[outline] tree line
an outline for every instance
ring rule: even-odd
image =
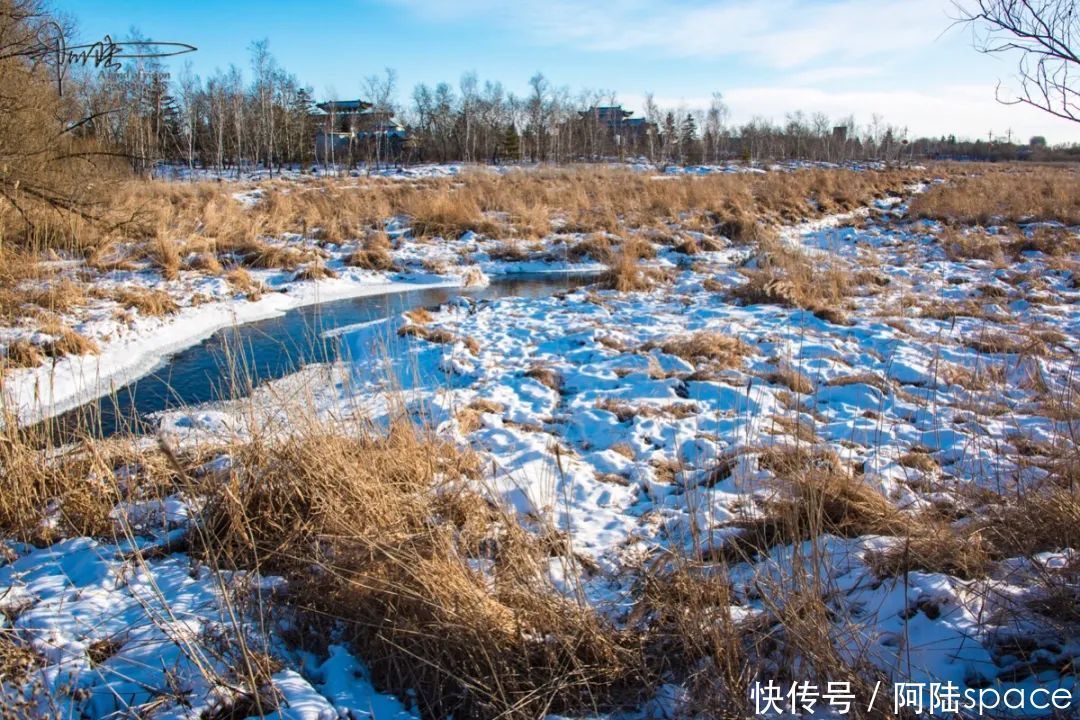
[[[332,159],[342,165],[460,161],[497,163],[518,162],[646,161],[651,163],[687,165],[730,161],[805,160],[841,163],[866,160],[897,161],[921,158],[1016,159],[1063,159],[1078,157],[1077,147],[1047,148],[1045,142],[1015,143],[994,139],[967,142],[949,138],[910,138],[908,131],[875,115],[868,124],[858,126],[852,116],[837,119],[821,114],[790,113],[781,123],[759,118],[735,125],[723,96],[714,92],[706,108],[660,108],[651,93],[631,121],[613,121],[595,109],[620,106],[616,94],[601,90],[578,90],[556,85],[539,72],[530,79],[523,95],[509,91],[500,83],[467,72],[456,83],[419,84],[403,99],[394,70],[365,76],[356,95],[371,104],[371,117],[396,117],[405,131],[392,138],[374,129]],[[58,99],[74,138],[125,157],[133,171],[146,174],[161,163],[220,169],[306,167],[320,160],[315,135],[329,123],[317,110],[315,92],[279,64],[265,40],[250,44],[248,69],[232,66],[201,78],[185,63],[175,74],[159,58],[127,58],[118,71],[73,67],[64,98]],[[9,24],[24,26],[27,45],[49,42],[39,34],[46,15],[36,0],[2,0],[10,9]],[[146,41],[134,31],[130,40]]]
[[[593,109],[620,106],[612,92],[555,86],[541,72],[530,78],[526,94],[514,94],[497,81],[481,80],[474,71],[464,74],[457,83],[418,84],[404,102],[399,102],[396,72],[388,70],[364,78],[357,94],[372,105],[372,117],[395,117],[404,127],[404,137],[390,139],[374,131],[333,158],[338,164],[444,162],[569,162],[644,160],[652,163],[688,165],[736,160],[804,160],[842,163],[864,160],[898,161],[919,158],[1022,159],[1033,156],[1076,156],[1076,149],[1038,147],[1036,154],[1021,144],[998,140],[962,142],[947,138],[910,139],[907,129],[890,124],[876,114],[867,125],[857,125],[853,117],[834,119],[822,114],[790,113],[781,124],[761,118],[733,125],[723,95],[714,92],[708,108],[660,108],[649,93],[636,123],[608,121]],[[265,40],[250,45],[250,67],[247,72],[235,66],[200,79],[186,64],[174,78],[157,59],[135,60],[116,73],[83,73],[77,88],[83,116],[94,118],[79,131],[120,148],[132,158],[133,169],[144,173],[160,162],[223,170],[251,167],[307,166],[319,160],[314,137],[328,122],[317,110],[315,92],[278,64]]]

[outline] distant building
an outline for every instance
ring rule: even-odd
[[[373,154],[372,150],[377,148],[381,157],[388,158],[400,152],[407,135],[406,128],[389,113],[376,111],[371,103],[358,99],[354,100],[335,100],[318,103],[312,115],[316,121],[315,153],[317,161],[349,164]]]
[[[626,138],[633,139],[645,136],[650,128],[655,129],[655,124],[648,123],[645,118],[632,118],[633,111],[628,111],[619,106],[595,106],[579,113],[582,119],[595,121],[605,125],[616,139]]]
[[[846,142],[848,134],[848,130],[847,126],[834,126],[832,130],[832,135],[833,139],[841,143]]]

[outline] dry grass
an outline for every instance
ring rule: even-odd
[[[1003,241],[1009,239],[1001,235],[987,232],[980,228],[965,228],[943,227],[940,233],[940,241],[948,258],[953,261],[961,261],[974,259],[988,261],[996,265],[1002,265],[1005,260],[1005,253],[1003,247]]]
[[[42,666],[42,659],[29,644],[23,641],[11,626],[0,628],[0,686],[9,687],[21,687],[29,678],[32,673]],[[5,698],[12,702],[12,707],[0,709],[0,717],[9,718],[32,717],[34,713],[33,703],[12,697],[5,693]]]
[[[538,365],[531,368],[524,373],[525,376],[536,380],[547,387],[557,392],[561,392],[563,385],[563,380],[560,374],[552,368],[542,365]]]
[[[493,260],[504,262],[519,262],[525,260],[529,257],[529,250],[519,241],[513,240],[502,242],[488,251],[489,257]]]
[[[902,534],[908,524],[887,498],[864,482],[853,471],[843,468],[836,456],[829,451],[804,445],[782,445],[767,449],[759,458],[759,465],[775,474],[781,494],[771,503],[774,511],[786,526],[787,537],[815,537],[824,531],[847,537],[854,537],[870,534]]]
[[[610,239],[605,235],[594,233],[585,239],[578,242],[568,248],[566,252],[566,258],[573,262],[582,262],[588,260],[608,265],[615,260],[616,251]]]
[[[432,322],[434,318],[430,312],[425,308],[420,307],[406,312],[403,314],[412,322],[416,324],[423,325]]]
[[[768,374],[767,379],[768,382],[785,386],[793,392],[801,394],[811,394],[814,390],[814,384],[809,377],[795,369],[785,366],[774,372]]]
[[[311,259],[312,254],[292,247],[260,242],[245,247],[240,250],[243,264],[249,267],[259,269],[268,269],[295,270],[303,263]]]
[[[946,523],[938,520],[924,520],[912,523],[911,535],[902,539],[888,550],[868,553],[865,559],[868,565],[878,577],[897,577],[912,571],[950,574],[964,579],[985,577],[991,568],[991,549],[978,533],[961,534]]]
[[[455,487],[454,482],[476,472],[471,456],[400,425],[384,437],[313,436],[268,447],[250,447],[237,454],[233,477],[206,510],[206,555],[231,567],[257,567],[289,578],[291,605],[318,617],[331,617],[344,621],[345,638],[370,669],[376,687],[414,698],[425,717],[532,717],[549,712],[570,712],[587,707],[614,707],[637,688],[641,664],[637,651],[588,609],[557,596],[546,582],[547,552],[538,540],[477,496]],[[493,560],[489,578],[471,567],[469,558]]]
[[[399,328],[397,333],[399,337],[414,337],[438,344],[451,344],[457,341],[457,336],[451,332],[442,328],[430,328],[419,325],[408,324]]]
[[[412,231],[416,237],[434,237],[439,236],[454,239],[471,230],[479,234],[495,234],[498,230],[498,225],[484,216],[474,196],[463,192],[453,192],[448,189],[409,195],[403,204],[402,210],[411,220]]]
[[[729,290],[732,297],[746,304],[774,304],[807,310],[822,319],[835,324],[846,324],[845,299],[851,294],[850,271],[840,265],[813,259],[798,249],[776,242],[766,242],[760,245],[755,268],[742,270],[748,281]]]
[[[751,623],[738,623],[733,617],[734,594],[725,576],[700,563],[681,561],[671,568],[645,574],[640,598],[631,611],[631,624],[635,625],[648,618],[644,638],[647,654],[657,664],[657,673],[664,677],[680,677],[689,692],[687,707],[681,709],[689,717],[737,718],[747,716],[746,699],[756,671],[753,633],[762,630]]]
[[[237,253],[252,267],[294,269],[309,259],[265,245],[263,238],[291,232],[306,236],[317,226],[322,242],[340,242],[356,235],[359,227],[380,227],[389,217],[408,216],[417,237],[456,237],[467,230],[493,235],[505,231],[496,215],[504,216],[510,234],[531,240],[550,232],[552,213],[562,215],[562,230],[619,232],[677,222],[746,243],[766,239],[769,226],[848,208],[901,189],[919,176],[909,171],[809,171],[786,173],[723,175],[652,182],[645,174],[609,168],[572,168],[507,174],[465,173],[455,178],[402,183],[373,179],[360,185],[327,179],[292,182],[287,193],[280,184],[263,183],[263,199],[247,208],[230,196],[237,189],[214,183],[129,182],[114,188],[109,211],[117,219],[109,233],[88,234],[84,242],[98,259],[107,255],[109,248],[130,241],[142,246],[141,254],[172,278],[183,265],[180,253],[194,247],[218,255]]]
[[[161,290],[132,287],[121,287],[111,292],[111,297],[117,302],[126,307],[135,309],[144,315],[158,317],[174,314],[179,310],[179,306],[168,292]]]
[[[145,250],[147,258],[157,267],[165,279],[172,280],[177,278],[182,265],[179,243],[167,236],[167,230],[163,229],[149,243]]]
[[[1017,257],[1026,252],[1038,252],[1051,257],[1065,257],[1080,252],[1080,234],[1068,228],[1058,227],[1041,226],[1028,233],[1014,239],[1009,246],[1010,252]]]
[[[867,559],[881,577],[922,569],[983,578],[997,558],[1079,545],[1080,511],[1068,452],[1044,460],[1053,478],[1042,488],[998,502],[960,529],[940,518],[903,513],[855,470],[818,445],[809,424],[777,417],[776,425],[802,442],[752,451],[770,478],[761,496],[762,515],[733,524],[742,531],[728,546],[694,555],[653,558],[642,573],[633,608],[622,630],[550,586],[552,559],[574,564],[569,541],[532,516],[525,524],[473,490],[481,473],[475,457],[410,425],[395,424],[386,435],[313,425],[283,439],[258,438],[228,447],[231,469],[208,479],[198,478],[185,458],[172,463],[142,451],[108,453],[100,443],[84,442],[74,452],[47,463],[10,429],[0,441],[0,527],[7,536],[47,543],[59,532],[106,534],[112,527],[108,514],[116,502],[116,467],[138,464],[148,484],[207,498],[193,553],[216,570],[256,570],[288,578],[287,606],[300,635],[324,641],[332,626],[369,666],[377,688],[411,696],[426,717],[534,717],[555,713],[584,716],[636,705],[662,682],[683,683],[701,717],[743,717],[747,686],[761,668],[817,673],[834,680],[860,676],[837,653],[830,631],[839,623],[803,564],[795,569],[804,584],[762,589],[767,612],[751,626],[732,621],[733,592],[721,566],[711,566],[702,559],[743,562],[778,544],[794,544],[830,533],[848,537],[882,534],[898,538],[893,550]],[[445,236],[480,227],[501,210],[533,236],[549,231],[548,206],[565,212],[565,222],[608,232],[684,211],[714,232],[762,245],[743,300],[806,308],[827,317],[841,307],[849,290],[841,268],[824,268],[806,256],[790,255],[769,240],[768,225],[816,213],[804,200],[813,196],[823,212],[850,208],[902,176],[844,185],[845,174],[646,183],[630,175],[601,173],[595,186],[571,174],[541,171],[550,188],[522,172],[509,179],[479,177],[401,187],[380,183],[350,190],[315,182],[310,193],[271,193],[243,218],[215,200],[217,191],[178,190],[168,196],[179,226],[188,214],[210,208],[210,218],[198,233],[218,251],[245,259],[265,251],[258,234],[320,222],[328,243],[410,206],[416,232]],[[702,332],[669,339],[658,346],[668,353],[725,368],[739,368],[754,348],[723,334]],[[633,239],[614,249],[605,234],[578,251],[582,258],[610,253],[609,287],[633,290],[652,285]],[[596,402],[623,422],[658,412],[681,417],[702,411],[685,402],[657,408],[607,400]],[[400,333],[442,343],[473,342],[427,324],[431,314],[414,310]],[[455,415],[464,434],[480,427],[482,414],[504,412],[500,404],[477,399]],[[809,378],[783,366],[768,379],[801,394],[814,391]],[[900,458],[900,464],[926,474],[937,470],[931,456],[916,449]],[[999,378],[993,368],[952,380],[986,390]],[[563,381],[552,368],[537,366],[525,374],[559,392]],[[237,267],[227,280],[250,297],[259,294],[249,272]],[[890,384],[878,375],[850,375],[828,384],[867,383],[887,391]],[[61,508],[58,530],[40,523],[48,507]],[[389,253],[383,240],[368,238],[359,252]],[[414,200],[420,191],[435,194],[428,206]],[[632,457],[632,448],[617,445],[613,450]]]
[[[20,339],[7,344],[3,358],[3,366],[10,368],[29,368],[38,366],[44,361],[45,355],[39,347],[24,339]]]
[[[1080,543],[1080,486],[1073,481],[1080,476],[1076,466],[1077,459],[1074,453],[1067,463],[1058,467],[1051,478],[1059,482],[1051,482],[1040,488],[1030,490],[989,508],[977,523],[978,530],[1000,557],[1029,557],[1038,553],[1077,547]]]
[[[754,352],[753,348],[740,339],[717,332],[707,331],[700,331],[695,333],[666,340],[659,347],[663,352],[680,357],[690,362],[706,360],[719,367],[726,368],[736,368],[741,366],[745,358]]]
[[[262,290],[262,285],[254,279],[250,272],[243,268],[235,268],[227,273],[225,277],[229,284],[239,292],[245,294],[249,300],[256,301],[261,298]]]
[[[46,544],[66,535],[105,535],[113,528],[109,515],[119,498],[113,472],[121,448],[104,444],[78,445],[57,456],[50,456],[38,448],[44,439],[36,429],[22,430],[8,416],[0,435],[0,523],[0,536],[40,544]]]
[[[337,273],[327,267],[321,262],[315,261],[300,270],[295,274],[294,279],[298,281],[317,281],[325,279],[337,278]]]
[[[916,470],[922,473],[932,473],[941,469],[938,463],[929,452],[919,449],[914,449],[902,455],[897,462],[904,467]]]
[[[350,266],[359,267],[363,269],[375,271],[385,271],[393,269],[394,265],[393,257],[388,250],[381,248],[366,248],[358,249],[345,258],[345,263]]]
[[[81,284],[69,279],[63,279],[56,282],[50,282],[43,286],[36,287],[23,294],[26,301],[53,312],[62,313],[69,312],[86,304],[89,296],[85,289]]]
[[[222,274],[223,268],[215,253],[204,251],[193,254],[184,264],[185,269],[215,276]]]
[[[995,386],[1002,387],[1005,381],[1006,374],[1004,365],[1000,363],[993,364],[984,362],[976,363],[975,367],[967,367],[959,364],[942,362],[939,366],[939,374],[946,383],[959,386],[972,391],[983,391]]]
[[[502,404],[487,399],[477,398],[455,414],[455,418],[462,433],[467,434],[482,428],[482,415],[487,414],[501,415],[505,408]]]
[[[385,232],[370,233],[359,248],[346,257],[345,262],[348,265],[375,271],[385,271],[393,269],[394,261],[391,252],[391,244]]]
[[[851,375],[840,376],[832,379],[826,382],[826,386],[835,387],[847,386],[855,384],[864,384],[869,385],[885,392],[889,392],[889,381],[882,376],[878,374],[868,372]]]
[[[399,337],[414,337],[437,344],[454,344],[460,341],[471,354],[478,355],[481,349],[478,341],[469,336],[460,336],[442,328],[430,328],[423,325],[413,324],[407,324],[399,328],[397,333]]]
[[[969,337],[964,340],[964,344],[970,348],[980,353],[989,354],[1044,355],[1047,350],[1046,344],[1037,337],[1027,335],[1018,337],[999,331],[985,331],[974,337]]]
[[[649,243],[638,238],[631,238],[623,241],[620,245],[619,250],[612,255],[607,267],[598,280],[598,285],[602,288],[623,292],[645,291],[670,278],[669,274],[662,269],[643,266],[640,261],[653,255],[653,248]]]
[[[95,355],[99,353],[100,349],[96,341],[81,334],[66,326],[50,326],[43,328],[45,333],[54,336],[42,344],[41,348],[46,357],[59,358],[68,355]]]
[[[914,197],[909,207],[913,216],[938,220],[945,222],[987,226],[992,224],[1017,223],[1033,220],[1061,222],[1072,225],[1080,224],[1080,194],[1075,192],[1080,175],[1075,167],[1005,166],[1000,168],[982,170],[976,174],[951,178],[949,182],[935,185],[926,192]]]

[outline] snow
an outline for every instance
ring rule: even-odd
[[[1040,389],[1029,379],[1036,370],[1050,396],[1066,394],[1078,361],[1062,347],[1037,358],[977,351],[966,343],[986,330],[1016,334],[1033,324],[1061,332],[1070,348],[1080,333],[1076,279],[1036,255],[1009,269],[947,259],[925,223],[908,221],[904,200],[895,197],[863,211],[787,228],[781,238],[808,251],[876,262],[890,283],[853,298],[852,325],[831,324],[805,311],[769,305],[737,306],[705,281],[734,285],[747,251],[739,247],[699,254],[691,265],[663,246],[655,263],[676,269],[673,285],[626,295],[587,287],[547,297],[452,301],[435,312],[432,326],[475,341],[480,350],[407,338],[393,348],[399,383],[387,379],[385,354],[359,352],[333,366],[313,366],[262,389],[241,409],[229,404],[163,414],[159,428],[174,439],[239,434],[261,403],[305,388],[305,401],[328,419],[360,414],[378,423],[389,411],[388,385],[443,435],[480,452],[490,472],[475,488],[519,514],[526,525],[538,516],[566,533],[575,554],[589,563],[579,589],[596,610],[618,623],[625,621],[639,567],[681,550],[724,548],[742,521],[763,517],[762,501],[774,493],[772,472],[759,461],[765,448],[795,442],[789,423],[796,420],[904,513],[936,504],[962,505],[972,493],[1018,489],[1041,475],[1013,452],[1017,432],[1038,441],[1068,441],[1070,426],[1042,410]],[[892,681],[954,682],[961,687],[1076,688],[1076,675],[1060,670],[1080,656],[1080,637],[1066,635],[1030,607],[1049,573],[1066,577],[1077,561],[1074,550],[1004,560],[989,577],[969,581],[936,571],[881,578],[870,567],[874,554],[896,545],[896,538],[822,536],[727,565],[738,617],[763,617],[786,597],[772,589],[814,573],[823,580],[833,621],[825,631],[846,658],[866,662]],[[181,552],[134,563],[128,541],[112,545],[80,537],[43,549],[10,545],[16,558],[0,569],[0,603],[47,660],[41,676],[49,688],[68,682],[88,691],[81,701],[65,697],[64,713],[97,717],[149,699],[145,687],[164,687],[165,667],[189,687],[190,710],[167,704],[156,716],[179,717],[213,705],[221,688],[195,667],[186,638],[224,625],[221,583],[272,582],[270,578],[214,577]],[[411,282],[458,283],[531,268],[557,272],[596,269],[559,262],[558,248],[574,238],[554,235],[527,261],[492,262],[489,240],[471,234],[434,244],[416,243],[393,221],[397,258],[416,273],[391,280],[361,274],[313,284],[285,282],[257,303],[234,297],[194,307],[103,349],[94,372],[133,373],[169,348],[196,341],[214,328],[323,299],[412,288]],[[273,678],[283,718],[412,717],[407,701],[377,693],[360,659],[334,643],[319,658],[273,645],[288,662]],[[937,320],[903,298],[973,300],[988,282],[1019,295],[1005,275],[1020,271],[1035,273],[1043,280],[1039,301],[1003,302],[978,317]],[[667,339],[701,330],[738,337],[755,350],[734,370],[658,350]],[[153,532],[147,544],[165,542],[188,524],[194,499],[171,497],[154,503],[122,503],[113,513]],[[1025,674],[1023,659],[1002,655],[1002,640],[1020,634],[1037,644],[1044,670]],[[946,373],[951,368],[1001,367],[1005,382],[969,389]],[[675,711],[686,689],[670,684],[629,718]],[[383,320],[335,329],[333,335],[360,343],[393,324]],[[476,429],[462,427],[457,414],[478,399],[500,404],[502,410],[484,413]],[[105,663],[91,664],[87,649],[96,640],[120,637],[119,647]],[[797,395],[773,375],[782,368],[802,372],[813,391]],[[927,472],[906,467],[900,457],[916,448],[939,466]],[[567,568],[552,562],[551,580],[569,594],[579,587]],[[50,397],[54,407],[79,396],[72,381]],[[530,376],[539,367],[561,378],[559,391]],[[447,273],[423,277],[419,266],[445,262]]]
[[[162,365],[170,354],[199,343],[221,329],[281,315],[291,309],[338,299],[409,291],[424,287],[459,285],[455,279],[412,278],[395,280],[356,273],[348,277],[293,283],[283,292],[271,292],[253,302],[244,297],[223,297],[219,301],[182,308],[178,314],[163,319],[146,317],[127,328],[109,320],[88,320],[76,327],[91,330],[95,336],[107,338],[98,355],[68,356],[35,368],[11,371],[3,384],[6,407],[15,408],[22,423],[31,423],[78,406],[148,373]]]

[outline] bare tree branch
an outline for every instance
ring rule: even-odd
[[[1000,103],[1029,105],[1062,119],[1080,122],[1080,93],[1075,78],[1080,66],[1080,11],[1075,0],[953,0],[958,13],[956,23],[968,25],[972,28],[974,49],[985,54],[1017,55],[1019,90],[1003,96],[1001,82],[994,93]]]

